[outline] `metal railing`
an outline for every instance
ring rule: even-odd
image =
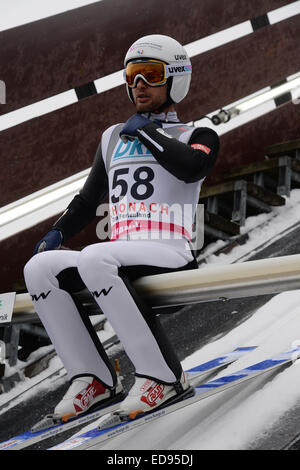
[[[203,302],[214,301],[276,293],[300,288],[300,255],[291,255],[226,265],[214,265],[193,270],[176,272],[143,277],[135,281],[133,285],[137,291],[152,307],[157,308],[172,306],[181,306]],[[31,317],[34,313],[34,308],[29,294],[17,294],[15,303],[12,322],[18,321],[19,315]]]

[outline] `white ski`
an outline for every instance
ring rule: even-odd
[[[54,424],[52,414],[45,418],[45,424],[46,428],[37,430],[35,432],[29,431],[13,437],[6,441],[0,443],[0,450],[18,450],[32,445],[36,443],[57,435],[79,425],[84,425],[91,421],[98,419],[102,416],[117,410],[119,407],[119,403],[113,403],[115,404],[100,409],[83,414],[67,422]],[[234,362],[245,354],[254,350],[257,346],[252,346],[250,347],[239,347],[230,352],[188,370],[189,379],[192,385],[194,386],[200,383],[211,374],[215,373],[225,367]],[[48,420],[48,427],[47,424],[47,418]]]
[[[300,355],[300,347],[279,354],[274,357],[255,364],[231,374],[195,387],[195,393],[193,397],[187,398],[154,411],[140,416],[135,419],[122,422],[120,419],[120,415],[112,413],[106,415],[101,418],[92,430],[88,431],[69,439],[64,442],[53,447],[48,450],[80,450],[89,448],[142,425],[163,417],[175,411],[225,390],[245,382],[272,371],[278,370],[293,363]]]

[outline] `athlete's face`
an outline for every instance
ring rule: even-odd
[[[137,83],[135,88],[132,89],[133,96],[137,111],[142,113],[154,111],[158,109],[166,102],[167,98],[167,84],[160,86],[153,87],[148,85],[140,78]]]

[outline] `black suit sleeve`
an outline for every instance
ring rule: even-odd
[[[150,123],[138,131],[139,140],[149,149],[157,161],[168,171],[179,179],[188,183],[193,183],[207,176],[214,166],[216,162],[219,150],[219,138],[215,131],[209,128],[195,128],[189,140],[188,144],[181,142],[176,139],[169,136],[161,128],[154,123]]]
[[[61,231],[63,235],[63,242],[65,242],[74,235],[78,233],[90,223],[93,221],[96,216],[96,210],[100,203],[104,201],[108,193],[108,180],[106,171],[102,156],[101,144],[99,144],[94,160],[92,168],[83,187],[80,191],[78,195],[75,196],[63,214],[55,223],[53,227]]]

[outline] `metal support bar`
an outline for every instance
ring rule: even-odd
[[[292,171],[291,168],[291,159],[289,156],[279,157],[279,171],[278,175],[277,194],[280,195],[290,196],[291,182]]]
[[[138,279],[133,284],[139,294],[153,306],[158,308],[167,306],[186,305],[204,302],[277,293],[300,288],[300,255],[292,255],[227,265],[218,265],[192,270],[149,276]],[[22,296],[23,309],[19,301],[18,310],[25,313],[27,308],[32,312],[32,303],[29,295]],[[19,315],[15,312],[12,319]]]
[[[272,208],[266,203],[252,196],[248,195],[247,196],[247,201],[250,206],[262,212],[270,213],[272,210]]]
[[[0,340],[0,379],[4,376],[5,370],[6,349],[6,346],[4,341]]]
[[[244,225],[246,217],[247,194],[247,181],[236,181],[234,189],[235,189],[233,197],[233,203],[232,216],[231,220],[236,223],[242,226]]]
[[[213,266],[196,270],[151,276],[137,280],[135,286],[139,293],[154,307],[184,305],[213,301],[277,293],[300,288],[300,255],[293,255],[221,266]]]
[[[209,197],[207,201],[207,211],[213,214],[218,214],[218,200],[217,196],[211,196],[213,197]]]
[[[14,324],[5,328],[4,334],[3,336],[3,340],[6,346],[6,357],[8,358],[8,362],[10,366],[12,366],[16,365],[18,358],[19,334],[20,336],[20,325],[16,324]]]
[[[206,226],[204,231],[205,235],[209,235],[218,240],[229,240],[233,238],[234,237],[230,234],[226,233],[223,231],[212,227]]]
[[[253,178],[253,183],[259,186],[265,187],[264,186],[264,174],[261,170],[260,172],[254,173]]]

